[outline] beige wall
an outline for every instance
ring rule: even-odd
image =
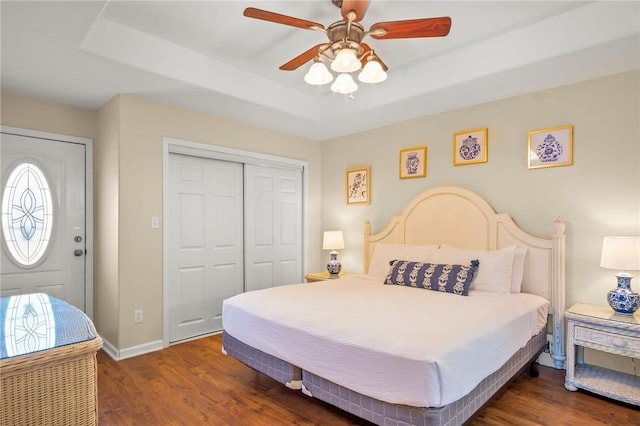
[[[119,172],[120,108],[119,97],[116,97],[101,108],[98,115],[97,143],[94,144],[94,269],[94,320],[99,331],[104,340],[119,349],[119,335],[120,325],[119,316],[120,308],[119,285],[119,248],[120,238],[119,225],[120,221],[119,212]]]
[[[346,248],[340,255],[346,269],[360,271],[362,263],[362,221],[371,218],[374,232],[382,229],[392,215],[397,214],[407,202],[420,192],[437,185],[458,185],[474,190],[486,198],[498,212],[509,213],[522,228],[538,236],[549,236],[553,219],[562,215],[567,221],[568,281],[567,304],[579,301],[602,303],[604,295],[615,283],[612,272],[599,267],[602,236],[640,233],[640,72],[630,72],[426,117],[330,141],[323,143],[323,227],[346,229]],[[528,170],[527,165],[527,135],[529,131],[570,124],[574,126],[574,162],[572,166]],[[459,166],[452,165],[452,136],[455,131],[488,127],[488,163]],[[372,167],[372,202],[370,206],[344,206],[344,175],[333,171],[364,164]],[[400,180],[398,175],[399,149],[425,145],[429,148],[427,178]]]
[[[323,146],[323,211],[322,224],[324,229],[345,229],[345,249],[339,254],[345,270],[360,272],[362,268],[362,222],[371,218],[374,232],[380,231],[392,215],[398,214],[406,203],[420,192],[437,185],[458,185],[471,189],[486,198],[498,212],[509,213],[523,229],[540,236],[549,236],[554,217],[561,216],[567,220],[567,306],[580,302],[606,304],[606,293],[617,285],[613,272],[599,267],[602,238],[607,235],[640,235],[640,71],[630,72],[417,119],[325,142]],[[528,170],[527,165],[527,132],[569,124],[574,125],[574,162],[573,166]],[[452,163],[452,136],[455,131],[488,127],[488,163],[455,167]],[[372,202],[370,206],[344,206],[344,175],[334,171],[357,165],[371,165]],[[428,176],[423,179],[400,180],[398,176],[399,149],[424,145],[428,146]],[[631,285],[636,291],[640,290],[640,276]],[[628,369],[634,369],[627,358]]]
[[[118,347],[128,348],[162,338],[162,231],[150,227],[151,216],[158,216],[162,220],[162,148],[163,136],[308,161],[309,169],[308,177],[307,228],[309,236],[314,238],[308,245],[310,259],[319,259],[320,209],[320,143],[296,137],[160,104],[129,96],[119,96],[120,115],[119,168],[119,312],[120,327]],[[144,323],[133,324],[133,309],[144,309]]]
[[[53,102],[2,92],[0,96],[0,121],[2,125],[42,131],[65,135],[95,139],[96,133],[97,113],[90,110],[68,106]]]

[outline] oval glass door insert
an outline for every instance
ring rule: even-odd
[[[8,252],[16,263],[25,267],[34,266],[42,259],[46,252],[50,241],[53,221],[53,209],[52,198],[49,185],[41,169],[32,163],[25,162],[17,165],[10,174],[3,189],[2,206],[2,222],[3,236]]]

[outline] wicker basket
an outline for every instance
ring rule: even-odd
[[[99,336],[91,340],[15,357],[0,360],[0,378],[1,382],[0,393],[0,426],[12,426],[45,425],[49,426],[94,425],[98,424],[97,401],[97,364],[96,353],[102,346],[102,340]]]

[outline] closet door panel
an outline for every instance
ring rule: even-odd
[[[254,290],[268,287],[302,282],[302,172],[270,167],[245,164],[245,291]]]
[[[243,291],[244,274],[243,257],[243,209],[242,164],[177,154],[171,154],[169,158],[169,191],[170,205],[168,222],[169,256],[166,260],[169,264],[169,290],[167,296],[169,300],[169,341],[174,342],[217,331],[222,329],[221,317],[223,300]]]

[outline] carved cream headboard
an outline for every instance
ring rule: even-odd
[[[522,291],[542,296],[551,302],[550,312],[553,316],[553,347],[552,356],[556,368],[562,368],[565,359],[564,342],[565,278],[565,225],[563,219],[557,219],[553,224],[551,236],[547,239],[535,237],[521,229],[508,214],[497,214],[487,201],[472,191],[457,186],[441,186],[425,191],[413,199],[403,210],[401,214],[392,218],[382,231],[372,234],[370,221],[365,221],[364,230],[364,265],[366,274],[376,244],[380,242],[429,245],[446,243],[459,248],[478,249],[498,249],[514,244],[520,247],[527,247]]]

